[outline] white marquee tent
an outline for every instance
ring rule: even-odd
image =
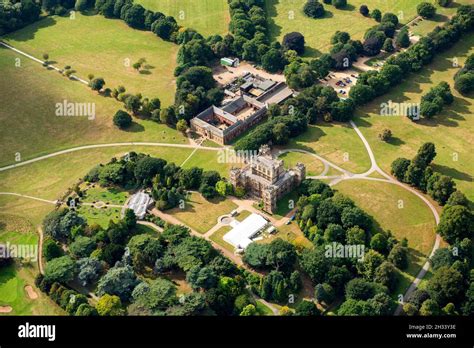
[[[232,224],[233,229],[224,235],[223,239],[238,249],[244,249],[252,242],[252,238],[259,232],[264,229],[268,222],[268,221],[258,214],[253,213],[240,223],[236,224]]]

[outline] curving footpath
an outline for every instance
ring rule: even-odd
[[[24,161],[10,165],[5,166],[0,168],[0,172],[4,171],[25,165],[61,155],[83,150],[99,148],[115,147],[132,146],[147,146],[166,147],[185,148],[198,150],[199,149],[213,151],[218,151],[223,149],[220,147],[210,147],[197,145],[185,144],[157,143],[159,142],[122,142],[118,143],[113,143],[97,144],[80,146],[67,149],[59,151]]]
[[[338,176],[325,176],[324,174],[317,176],[308,176],[308,178],[317,179],[332,179],[329,185],[333,186],[343,180],[357,180],[355,179],[369,180],[383,182],[396,185],[414,194],[422,200],[430,209],[438,226],[440,218],[435,207],[426,197],[416,190],[409,186],[396,180],[381,169],[376,162],[375,156],[369,144],[355,123],[351,119],[350,123],[353,128],[363,143],[369,156],[371,163],[370,169],[363,173],[357,174],[347,171],[332,164],[328,161],[315,154],[308,151],[296,149],[284,151],[287,152],[303,152],[320,160],[324,163],[325,167],[330,166],[342,172],[342,174]],[[430,262],[427,260],[413,281],[408,288],[403,297],[404,300],[409,297],[417,287],[430,268]],[[436,234],[435,242],[429,257],[431,257],[439,247],[441,242],[441,238],[440,235]],[[399,316],[402,312],[404,301],[402,301],[398,306],[394,314]],[[386,179],[381,178],[370,177],[371,173],[378,173]],[[326,168],[324,172],[327,172]]]

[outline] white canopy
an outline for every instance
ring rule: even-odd
[[[227,242],[231,244],[236,248],[240,249],[244,249],[252,242],[251,238],[253,237],[260,231],[268,224],[267,220],[258,214],[253,213],[243,221],[235,225],[231,231],[224,235],[223,239]]]

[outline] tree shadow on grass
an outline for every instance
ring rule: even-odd
[[[2,285],[8,282],[16,277],[15,267],[15,263],[12,261],[11,263],[3,267],[2,268],[2,272],[0,275],[0,285]]]
[[[357,8],[353,5],[348,3],[347,5],[342,8],[338,9],[341,11],[353,11]]]
[[[387,142],[387,143],[391,145],[398,146],[405,144],[405,143],[406,142],[401,139],[397,137],[392,136]]]
[[[278,14],[276,6],[279,2],[279,0],[268,0],[266,1],[265,2],[265,8],[267,16],[267,26],[269,34],[274,39],[280,36],[282,31],[282,27],[276,24],[274,18],[278,16]]]
[[[315,58],[321,56],[322,52],[314,48],[309,46],[305,46],[305,50],[303,56],[304,57]]]
[[[151,71],[144,69],[146,70],[141,70],[138,72],[142,75],[150,75],[152,74]]]
[[[48,16],[22,29],[16,31],[6,36],[7,40],[10,35],[14,36],[14,41],[18,41],[20,42],[27,41],[31,40],[35,38],[35,33],[40,29],[46,28],[54,25],[58,22],[52,17]]]
[[[449,167],[444,165],[436,164],[432,164],[433,170],[442,174],[445,175],[449,176],[453,178],[461,181],[472,182],[473,179],[471,175],[467,173],[462,172],[454,168]]]
[[[463,98],[454,97],[454,102],[450,105],[444,107],[440,114],[435,116],[431,119],[421,119],[418,123],[425,126],[432,127],[436,127],[440,125],[447,127],[455,127],[459,126],[458,121],[463,121],[466,119],[464,115],[470,114],[469,106],[472,104]]]
[[[123,130],[123,131],[131,133],[143,132],[145,130],[144,126],[138,123],[134,122],[132,122],[132,123],[128,128],[124,129]]]
[[[330,11],[326,9],[325,10],[323,17],[320,18],[322,19],[326,19],[333,18],[334,16],[334,14]],[[318,18],[315,18],[315,20],[318,20]]]
[[[315,153],[315,150],[311,147],[304,143],[313,143],[319,141],[322,137],[327,135],[324,130],[319,127],[311,126],[308,130],[297,137],[294,142],[290,143],[287,147],[300,149],[305,150],[312,153]],[[297,139],[298,143],[295,143]]]
[[[442,14],[436,13],[433,18],[430,19],[431,21],[441,23],[445,22],[449,19],[448,18],[447,16]]]

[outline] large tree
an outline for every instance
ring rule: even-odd
[[[105,294],[115,295],[119,297],[124,301],[128,301],[131,295],[133,290],[138,283],[138,280],[133,269],[129,266],[120,266],[112,268],[99,280],[97,288],[97,293],[100,297]]]
[[[294,50],[300,55],[304,53],[305,45],[305,39],[303,35],[301,33],[297,32],[292,32],[285,35],[282,42],[282,45],[285,50]]]
[[[303,10],[305,14],[309,17],[314,18],[320,18],[324,16],[325,12],[323,5],[316,0],[308,0],[304,6]]]
[[[63,257],[56,258],[50,261],[46,264],[45,271],[45,278],[50,282],[57,282],[66,283],[72,280],[76,272],[76,263],[68,256],[61,256]]]
[[[433,18],[436,13],[436,8],[433,4],[426,2],[422,2],[417,5],[417,14],[422,17],[426,19],[430,19]]]

